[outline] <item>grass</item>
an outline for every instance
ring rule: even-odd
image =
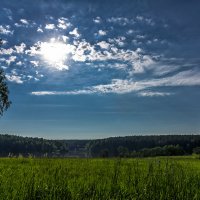
[[[176,199],[185,200],[200,199],[200,160],[192,157],[175,157],[171,158],[157,158],[135,159],[50,159],[0,158],[0,200],[10,200],[15,199],[24,200],[47,199],[54,200],[75,199],[79,200],[84,199],[97,199],[101,200],[108,199],[139,199],[143,200],[170,199],[168,200]]]

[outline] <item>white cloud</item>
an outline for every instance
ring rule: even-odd
[[[32,46],[31,45],[30,49],[26,50],[25,53],[31,56],[40,56],[41,60],[41,62],[45,63],[45,66],[51,69],[62,70],[68,70],[69,68],[69,66],[65,64],[68,54],[73,54],[75,51],[75,46],[73,45],[62,43],[58,41],[58,42],[54,39],[56,38],[51,38],[50,42],[38,42]],[[34,66],[38,66],[40,64],[35,61],[30,61]]]
[[[68,37],[64,35],[63,34],[62,39],[65,43],[66,42],[68,42],[66,41],[70,38]]]
[[[158,42],[158,39],[156,38],[152,40],[155,42]]]
[[[136,38],[139,39],[145,39],[147,37],[144,35],[137,35]]]
[[[78,28],[74,28],[76,29],[73,29],[73,31],[70,31],[69,34],[72,35],[73,35],[78,38],[79,36],[80,38],[80,33],[78,32]]]
[[[60,23],[65,24],[63,23],[68,22],[68,18],[62,17],[58,19],[58,23]]]
[[[74,61],[83,62],[85,62],[86,61],[86,57],[81,50],[80,52],[76,51],[76,55],[75,53],[72,57]]]
[[[134,92],[140,96],[165,96],[170,95],[173,93],[163,92],[150,91],[146,89],[153,88],[171,86],[177,87],[178,86],[200,86],[200,72],[190,70],[182,72],[181,72],[173,76],[159,79],[153,79],[137,81],[129,80],[113,79],[111,83],[103,85],[104,84],[88,87],[81,90],[67,91],[60,92],[54,91],[42,91],[32,92],[33,95],[69,95],[86,94],[101,93],[105,94],[110,93],[123,94],[127,93]]]
[[[22,24],[29,25],[29,22],[25,19],[20,19],[20,21]]]
[[[125,40],[127,39],[123,36],[120,36],[116,38],[110,38],[107,40],[111,43],[115,43],[114,44],[121,47],[125,45]]]
[[[34,78],[32,75],[27,75],[28,80],[30,80]]]
[[[136,16],[136,19],[139,21],[143,21],[144,19],[144,17],[142,16]]]
[[[26,44],[25,43],[21,43],[18,47],[16,44],[15,48],[15,52],[21,54],[19,53],[24,53],[25,47],[26,49]]]
[[[99,72],[101,69],[99,68],[112,68],[120,70],[126,70],[128,65],[124,63],[112,63],[114,64],[108,63],[103,63],[96,65],[93,67],[98,68]]]
[[[107,65],[107,67],[119,69],[127,69],[127,65],[132,66],[132,73],[143,73],[151,65],[156,63],[150,55],[145,55],[145,52],[138,48],[139,49],[134,50],[118,48],[116,47],[118,43],[123,42],[127,39],[122,36],[117,38],[109,39],[109,43],[105,41],[98,42],[97,44],[92,45],[84,39],[80,40],[74,40],[73,43],[75,44],[66,44],[68,37],[66,36],[61,36],[60,41],[63,40],[65,43],[62,44],[62,52],[68,56],[67,60],[72,60],[76,62],[82,62],[89,61],[87,62],[96,61],[104,62],[109,61],[116,61],[111,65]],[[31,49],[26,50],[25,53],[32,56],[43,56],[41,49],[42,46],[47,45],[44,51],[44,55],[47,48],[49,48],[50,43],[46,42],[39,42],[34,45],[29,48]],[[66,70],[69,66],[65,66],[62,64],[58,66],[60,70],[63,66]],[[98,45],[101,48],[97,48]],[[131,70],[129,67],[129,71]]]
[[[43,33],[43,31],[41,27],[38,27],[37,30],[37,32],[39,32]]]
[[[21,43],[21,44],[17,46],[16,44],[14,47],[14,48],[3,49],[5,48],[0,49],[0,55],[11,55],[15,53],[21,54],[19,53],[24,53],[25,47],[26,49],[26,44],[25,43]]]
[[[0,34],[8,35],[12,35],[13,33],[13,31],[11,31],[10,25],[6,25],[4,26],[0,25]]]
[[[173,64],[169,65],[165,65],[159,64],[157,65],[155,65],[154,69],[153,67],[153,71],[154,75],[159,76],[167,75],[168,74],[177,70],[181,68],[181,66],[177,65],[171,65]]]
[[[102,42],[98,42],[97,45],[99,46],[103,49],[109,49],[110,45],[110,44],[105,41],[100,41]]]
[[[7,80],[11,82],[14,82],[18,84],[22,84],[23,82],[21,79],[21,77],[17,75],[6,75]]]
[[[67,29],[68,26],[65,24],[58,24],[57,27],[61,29]]]
[[[98,33],[100,36],[104,36],[107,35],[107,32],[103,30],[99,30]]]
[[[71,24],[68,20],[67,18],[62,17],[58,19],[58,23],[57,27],[61,29],[65,29],[64,30],[71,26]]]
[[[188,71],[183,71],[176,74],[175,75],[163,78],[154,79],[139,81],[138,84],[140,84],[143,88],[158,87],[175,86],[173,87],[180,86],[195,86],[200,85],[200,81],[199,76],[200,78],[200,72],[199,72],[195,70],[186,70]]]
[[[94,20],[93,18],[94,23],[99,24],[100,24],[102,20],[101,19],[101,18],[97,16]]]
[[[149,18],[146,18],[145,21],[148,25],[154,26],[155,25],[155,21],[154,23],[153,20]]]
[[[34,67],[38,67],[39,65],[39,61],[30,61],[30,62]]]
[[[110,84],[102,85],[93,86],[92,88],[93,92],[98,93],[117,93],[119,94],[128,93],[132,91],[136,91],[141,89],[141,85],[140,87],[137,83],[132,82],[128,80],[115,79],[114,78]]]
[[[49,95],[71,95],[86,94],[90,94],[94,92],[87,90],[77,90],[75,91],[62,91],[64,92],[60,91],[41,91],[31,92],[32,95],[40,96]]]
[[[19,60],[16,64],[16,65],[21,66],[24,64],[20,61]]]
[[[137,16],[136,19],[138,22],[142,22],[148,24],[146,25],[154,26],[155,24],[155,22],[150,18],[146,18],[142,16]]]
[[[164,92],[156,92],[152,91],[154,92],[150,91],[143,91],[138,93],[137,92],[138,96],[147,97],[156,97],[154,96],[162,97],[172,95],[172,93]]]
[[[132,35],[135,31],[131,29],[126,32],[128,35]]]
[[[3,45],[8,43],[8,41],[6,40],[1,39],[0,44]]]
[[[45,29],[49,29],[50,30],[55,29],[55,25],[53,24],[46,24]]]
[[[200,85],[200,72],[195,70],[189,70],[181,72],[180,72],[177,74],[173,76],[161,79],[161,81],[160,81],[163,86],[191,86]],[[158,82],[159,84],[159,81]]]
[[[123,63],[115,63],[113,66],[114,68],[119,69],[127,69],[127,64]]]
[[[0,48],[0,55],[12,55],[10,54],[14,53],[14,49],[11,48],[7,49],[2,48],[1,50]]]
[[[10,65],[13,61],[14,63],[17,57],[15,56],[11,56],[7,59],[6,60],[7,65]]]
[[[18,23],[13,24],[17,27],[21,27],[22,25]]]
[[[110,23],[119,24],[117,25],[126,26],[128,24],[133,24],[136,22],[132,19],[129,19],[125,17],[110,17],[112,18],[108,18],[107,21]]]
[[[60,92],[56,91],[41,91],[33,92],[30,94],[35,95],[72,95],[85,94],[102,93],[125,93],[130,92],[130,87],[128,87],[129,83],[129,81],[125,80],[114,79],[111,84],[104,85],[100,85],[89,87],[85,89],[81,90],[67,91]],[[137,90],[137,86],[136,84],[136,88]],[[132,85],[131,85],[132,87],[134,86]]]
[[[86,42],[81,42],[77,47],[75,53],[74,51],[75,56],[77,54],[85,57],[84,61],[108,61],[110,60],[124,62],[129,63],[133,65],[133,62],[139,62],[140,60],[140,56],[142,59],[142,57],[138,51],[119,49],[115,47],[111,46],[112,47],[108,50],[109,49],[104,49],[99,51],[96,50],[95,47]],[[148,58],[144,59],[143,63],[140,63],[141,67],[143,65],[141,64],[147,65],[147,59]],[[100,43],[101,47],[105,47],[106,48],[108,45],[104,43]],[[87,54],[85,53],[86,51],[87,53]]]
[[[93,53],[95,50],[94,51],[94,46],[91,46],[90,43],[89,43],[84,40],[80,41],[82,42],[74,42],[74,51],[72,53],[73,56],[72,57],[73,60],[76,61],[81,62],[85,62],[89,55],[86,55],[85,53],[86,51],[90,53],[89,54]]]
[[[155,61],[148,55],[140,55],[138,58],[138,59],[133,60],[132,63],[133,71],[134,69],[133,73],[143,73],[147,67],[148,68],[151,65],[155,64]]]
[[[69,70],[69,66],[65,64],[64,64],[61,62],[60,62],[56,64],[57,65],[52,67],[60,71],[65,70]]]

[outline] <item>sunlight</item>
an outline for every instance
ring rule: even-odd
[[[42,43],[41,50],[41,54],[45,57],[43,58],[50,62],[60,62],[64,60],[65,60],[66,56],[65,49],[65,45],[61,43],[44,43],[43,45]]]
[[[50,42],[43,42],[40,47],[40,55],[42,55],[43,59],[48,62],[48,63],[56,68],[61,70],[64,69],[68,69],[68,66],[64,65],[65,62],[67,58],[67,56],[70,52],[70,48],[68,48],[68,45],[64,43],[56,41],[53,39],[51,39]]]

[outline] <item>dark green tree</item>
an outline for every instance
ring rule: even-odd
[[[6,81],[6,78],[3,70],[1,68],[0,71],[0,116],[2,116],[4,111],[8,109],[11,104],[11,100],[10,102],[8,96],[9,92]],[[0,38],[0,46],[2,45],[2,41]]]
[[[6,79],[5,75],[2,69],[0,69],[0,116],[2,116],[4,111],[8,109],[11,104],[10,100],[9,102],[9,96],[8,98],[9,91],[7,86]]]

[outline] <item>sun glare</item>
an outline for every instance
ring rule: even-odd
[[[43,55],[44,59],[50,62],[51,62],[55,63],[64,61],[66,59],[65,44],[60,43],[56,42],[52,42],[48,43],[43,43],[41,46],[41,54]]]
[[[46,62],[47,62],[51,65],[52,65],[57,68],[61,67],[60,68],[62,69],[66,60],[69,53],[69,49],[67,44],[60,42],[54,41],[56,40],[52,40],[49,42],[43,42],[40,47],[40,54]],[[67,66],[63,68],[67,68],[65,69],[69,68]]]

